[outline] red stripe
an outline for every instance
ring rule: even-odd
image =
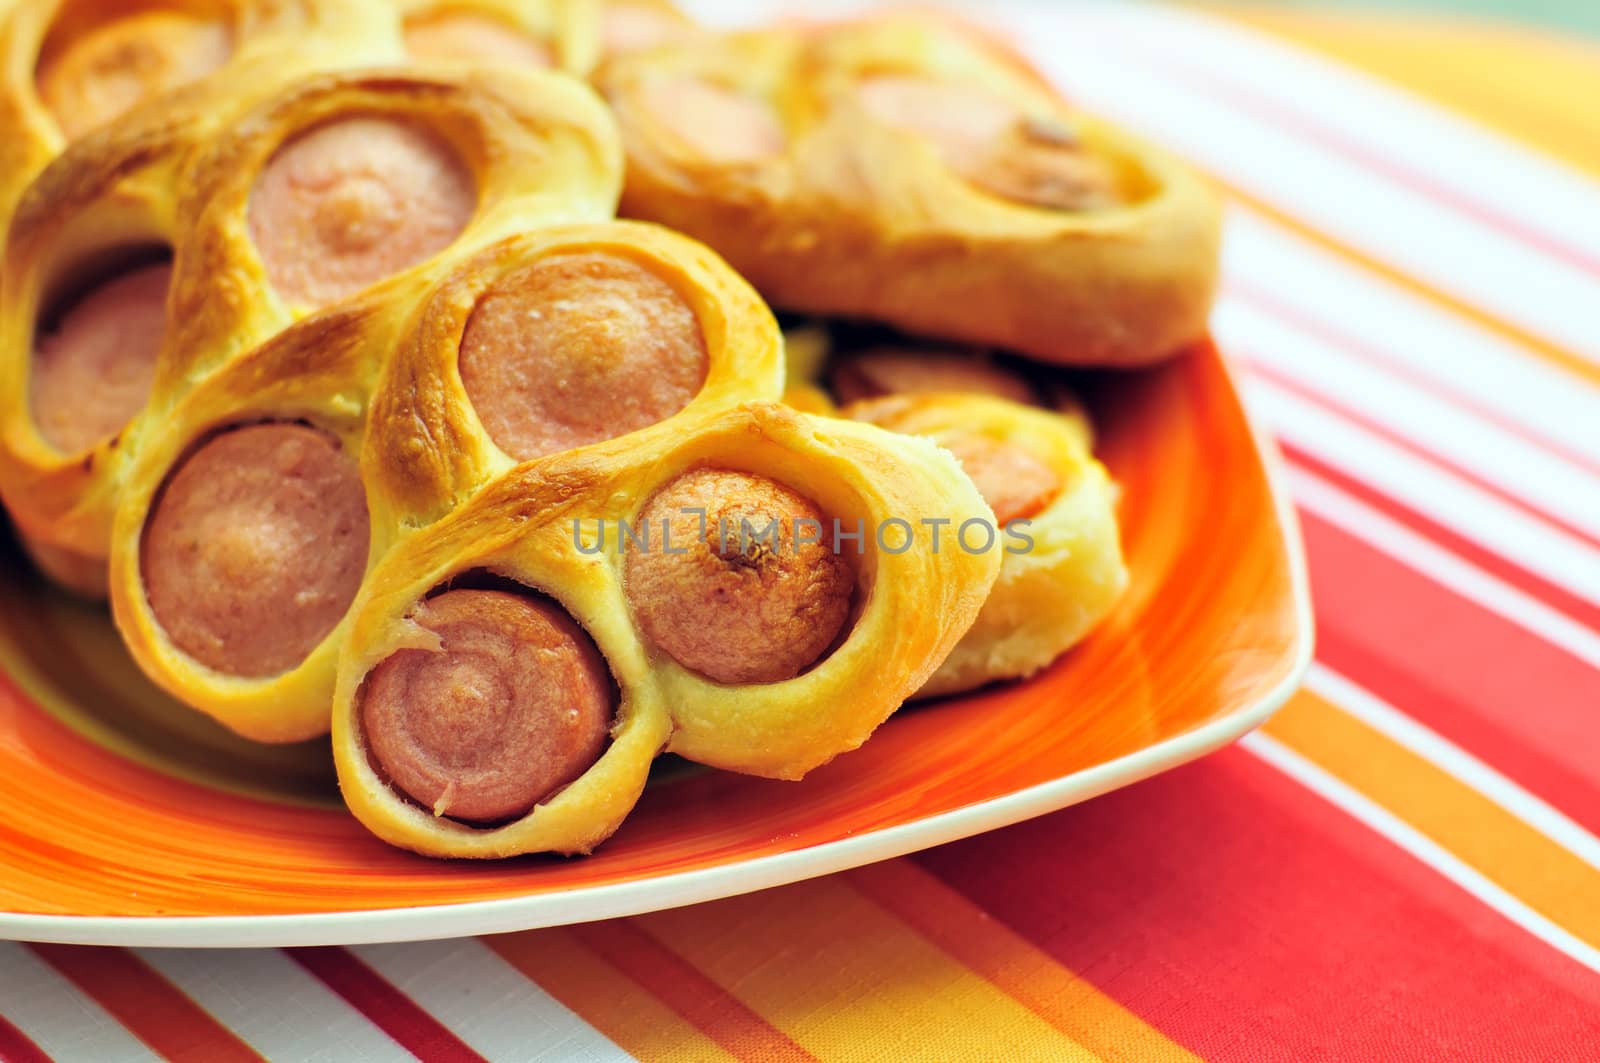
[[[171,1060],[202,1063],[259,1062],[262,1057],[224,1025],[136,955],[122,949],[33,943],[29,948],[156,1053]]]
[[[1280,441],[1281,448],[1294,464],[1311,471],[1367,505],[1508,584],[1539,600],[1578,623],[1600,633],[1600,607],[1486,548],[1352,476],[1307,450],[1287,441]]]
[[[1600,276],[1600,259],[1587,249],[1524,222],[1520,217],[1466,190],[1443,183],[1393,157],[1351,139],[1341,131],[1316,121],[1314,114],[1286,106],[1280,97],[1270,97],[1245,86],[1224,82],[1206,70],[1177,61],[1123,37],[1115,42],[1120,54],[1135,58],[1187,85],[1206,92],[1235,109],[1247,113],[1272,126],[1320,146],[1413,191],[1507,237],[1592,276]]]
[[[431,1061],[482,1061],[482,1057],[407,996],[346,950],[338,947],[284,949],[285,953],[365,1016],[409,1052],[423,1060]]]
[[[1316,514],[1301,511],[1318,627],[1318,657],[1331,667],[1465,749],[1595,831],[1600,832],[1600,761],[1594,754],[1600,727],[1600,672],[1525,629],[1438,584]]]
[[[1460,480],[1566,535],[1596,549],[1600,549],[1600,537],[1543,508],[1533,501],[1512,493],[1438,450],[1399,434],[1358,410],[1261,360],[1246,350],[1234,350],[1235,357],[1243,357],[1251,375],[1260,377],[1359,426],[1367,432],[1428,463],[1439,467]],[[1594,488],[1600,491],[1600,478]]]
[[[50,1063],[50,1057],[31,1039],[2,1015],[0,1015],[0,1061],[7,1063]]]
[[[1283,301],[1265,290],[1237,277],[1229,277],[1225,279],[1227,297],[1249,305],[1289,327],[1338,350],[1340,354],[1365,363],[1439,397],[1510,434],[1514,435],[1591,474],[1600,477],[1600,461],[1589,455],[1572,449],[1563,442],[1542,433],[1537,428],[1508,417],[1501,411],[1452,386],[1449,380],[1434,377],[1417,370],[1404,361],[1312,314]]]
[[[1211,1061],[1277,1059],[1479,1058],[1489,1044],[1521,1059],[1588,1061],[1600,1036],[1600,977],[1538,941],[1350,817],[1254,757],[1234,749],[1057,814],[920,854],[916,861],[1172,1038]]]

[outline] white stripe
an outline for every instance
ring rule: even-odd
[[[485,1058],[525,1063],[629,1060],[633,1058],[474,938],[404,944],[359,946],[352,951]]]
[[[1178,82],[1110,34],[1094,31],[1094,21],[1027,9],[998,8],[992,15],[1010,25],[1035,60],[1079,102],[1143,131],[1252,194],[1445,291],[1600,363],[1600,317],[1587,309],[1600,303],[1600,278],[1501,233],[1307,139],[1259,121],[1192,84]]]
[[[1224,250],[1224,271],[1229,281],[1243,281],[1307,318],[1332,325],[1366,347],[1378,349],[1400,366],[1503,416],[1567,450],[1600,462],[1600,386],[1548,363],[1537,354],[1429,300],[1413,294],[1241,204],[1231,206]]]
[[[1600,972],[1600,950],[1582,941],[1530,907],[1386,809],[1259,730],[1240,739],[1240,746],[1306,787],[1431,868],[1505,918],[1594,972]]]
[[[52,1058],[64,1060],[145,1061],[159,1058],[111,1016],[27,948],[14,942],[0,942],[0,1013]]]
[[[1275,318],[1248,303],[1226,297],[1219,302],[1213,328],[1224,349],[1273,370],[1423,450],[1449,460],[1532,507],[1600,537],[1600,477],[1562,459],[1483,418],[1464,411],[1431,392],[1348,356],[1344,351]]]
[[[1600,603],[1600,551],[1540,519],[1511,506],[1426,459],[1387,442],[1338,415],[1262,379],[1246,380],[1245,387],[1252,408],[1265,417],[1275,433],[1447,528],[1589,602]]]
[[[1208,75],[1263,96],[1374,154],[1395,161],[1438,186],[1499,212],[1514,212],[1519,222],[1560,243],[1600,253],[1600,186],[1584,173],[1375,77],[1249,27],[1196,10],[1174,6],[1115,4],[1085,8],[1084,17],[1174,61],[1203,66]]]
[[[1550,804],[1531,793],[1484,762],[1345,677],[1323,665],[1314,663],[1307,674],[1307,686],[1341,709],[1474,790],[1596,870],[1600,872],[1600,839]]]
[[[230,1030],[269,1060],[339,1061],[357,1059],[367,1061],[411,1060],[415,1057],[279,950],[141,949],[139,955]]]
[[[1332,484],[1303,469],[1290,467],[1285,473],[1297,504],[1451,591],[1521,627],[1584,662],[1600,669],[1600,635],[1519,589],[1469,563]]]

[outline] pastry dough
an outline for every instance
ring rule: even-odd
[[[880,543],[872,530],[896,518],[918,528],[924,519],[983,520],[988,510],[954,460],[929,441],[847,421],[812,417],[776,404],[750,403],[719,413],[684,418],[648,443],[588,448],[528,463],[504,473],[446,517],[398,545],[372,574],[356,607],[334,701],[333,740],[341,786],[348,805],[368,828],[392,843],[435,856],[496,857],[536,851],[587,852],[614,831],[640,796],[652,761],[664,749],[718,768],[792,779],[857,746],[924,681],[973,621],[1000,566],[999,552],[932,551],[926,539],[902,540],[892,523]],[[591,766],[524,814],[488,824],[461,821],[397,792],[365,735],[363,706],[377,669],[396,656],[414,667],[416,653],[445,654],[438,666],[469,690],[485,679],[440,638],[424,604],[436,593],[484,586],[554,604],[592,639],[617,686],[611,740]],[[620,521],[648,535],[641,516],[662,492],[707,469],[775,482],[851,529],[858,520],[868,529],[861,554],[841,539],[855,581],[852,610],[840,638],[814,663],[791,678],[762,683],[719,683],[686,666],[645,634],[639,612],[660,601],[657,586],[642,587],[630,562],[643,547],[620,534]],[[711,607],[690,597],[683,623]]]
[[[667,0],[389,0],[401,11],[408,54],[419,60],[465,63],[477,68],[487,62],[556,68],[581,77],[589,76],[603,59],[685,38],[697,32],[695,25]]]
[[[844,414],[896,431],[925,436],[957,453],[995,507],[997,524],[1008,528],[1004,561],[998,578],[975,623],[917,695],[927,697],[966,691],[996,680],[1030,677],[1078,642],[1108,615],[1127,585],[1115,513],[1116,489],[1103,466],[1091,456],[1091,426],[1082,414],[1062,413],[977,394],[925,393],[870,399],[844,407]],[[1002,465],[1000,480],[988,483],[982,467],[994,444],[1017,450],[1055,475],[1054,492],[1035,492],[1029,472]],[[1010,524],[1013,514],[1026,522]]]
[[[474,198],[470,219],[445,250],[379,287],[382,324],[405,313],[405,297],[460,257],[511,233],[552,222],[605,219],[614,207],[621,167],[614,131],[601,105],[585,87],[558,75],[502,71],[430,76],[401,70],[316,76],[230,118],[221,99],[212,115],[192,125],[176,119],[124,124],[71,148],[32,186],[13,220],[0,299],[0,367],[0,491],[25,538],[73,559],[86,576],[107,556],[110,518],[126,483],[132,456],[152,447],[172,428],[173,407],[194,385],[317,308],[284,299],[275,289],[250,225],[259,176],[308,129],[314,135],[348,121],[383,121],[430,138],[464,170]],[[170,252],[173,268],[166,335],[157,361],[150,401],[123,431],[82,452],[64,453],[39,434],[30,379],[34,336],[64,292],[140,248]],[[318,208],[312,236],[383,244],[382,227],[405,222],[359,170],[311,195]],[[311,257],[326,259],[339,248],[313,241]]]
[[[1061,375],[977,350],[931,347],[878,330],[811,324],[788,331],[804,352],[805,372],[791,370],[784,401],[808,408],[867,420],[894,430],[926,435],[955,453],[994,511],[997,527],[1016,517],[1028,521],[1015,529],[1029,540],[1008,536],[1000,575],[975,625],[917,696],[957,693],[1000,680],[1028,677],[1053,661],[1104,620],[1127,584],[1116,517],[1117,488],[1093,456],[1093,434],[1088,411]]]
[[[296,665],[267,677],[231,674],[206,667],[176,645],[153,606],[144,538],[184,457],[228,427],[259,422],[308,424],[339,439],[344,453],[357,457],[370,527],[368,569],[397,543],[458,507],[492,479],[517,466],[486,431],[458,367],[463,335],[490,292],[534,265],[584,256],[626,259],[669,284],[691,310],[708,353],[704,381],[685,406],[652,424],[586,445],[578,452],[608,454],[657,449],[710,412],[753,398],[776,398],[782,387],[781,343],[770,313],[747,285],[700,245],[651,225],[612,222],[567,226],[531,226],[467,256],[437,260],[294,326],[215,373],[164,413],[161,431],[146,437],[126,476],[111,544],[112,603],[125,640],[144,670],[180,699],[253,739],[284,742],[326,731],[334,667],[345,626],[343,619]],[[610,392],[606,374],[616,347],[578,345],[546,376],[573,404]]]
[[[1068,106],[1007,52],[944,19],[888,16],[833,26],[780,28],[670,44],[617,58],[596,76],[622,127],[629,165],[623,212],[669,225],[710,243],[782,309],[882,320],[909,332],[1013,350],[1056,364],[1129,366],[1164,358],[1202,337],[1216,282],[1220,223],[1219,199],[1195,173],[1150,145]]]
[[[311,72],[390,62],[402,56],[395,16],[388,4],[322,0],[133,0],[14,0],[0,7],[0,228],[33,178],[70,143],[93,135],[114,119],[142,124],[154,121],[220,128],[239,107]],[[159,121],[150,111],[159,106]]]
[[[593,70],[618,22],[635,47],[663,39],[689,25],[668,3],[640,0],[618,5],[592,0],[233,0],[13,0],[0,6],[0,220],[8,216],[20,194],[44,166],[70,144],[140,106],[158,106],[167,117],[193,123],[210,114],[220,122],[250,98],[259,98],[295,79],[315,72],[398,63],[407,57],[421,61],[554,67],[580,76]]]

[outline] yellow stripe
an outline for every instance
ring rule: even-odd
[[[1290,11],[1262,5],[1223,9],[1230,18],[1388,80],[1532,147],[1600,176],[1600,108],[1586,102],[1600,99],[1600,45],[1506,24],[1371,14],[1350,15],[1326,11]]]
[[[897,859],[861,868],[845,874],[853,886],[1078,1043],[1107,1059],[1135,1063],[1190,1063],[1199,1059],[1087,981],[909,860]]]
[[[612,1041],[637,1058],[668,1063],[738,1063],[734,1057],[643,988],[587,948],[564,927],[484,938],[484,943]]]
[[[1010,1060],[1090,1060],[1099,1059],[984,978],[958,962],[836,876],[691,908],[638,917],[637,924],[809,1051],[823,1059],[884,1058],[903,1062],[1003,1058]]]
[[[1584,942],[1600,948],[1600,871],[1470,786],[1310,691],[1303,691],[1263,728],[1269,735],[1320,766],[1400,818],[1533,909]]]

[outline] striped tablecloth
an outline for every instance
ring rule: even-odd
[[[1235,194],[1217,335],[1249,372],[1250,402],[1283,443],[1307,538],[1321,642],[1308,688],[1261,732],[1204,761],[1062,813],[916,856],[761,894],[638,918],[489,939],[360,948],[240,952],[128,951],[0,943],[0,1056],[78,1058],[473,1059],[1127,1059],[1600,1059],[1600,237],[1600,49],[1503,27],[1303,14],[1217,16],[1174,7],[1069,11],[1056,6],[1003,15],[1078,99],[1188,154]]]

